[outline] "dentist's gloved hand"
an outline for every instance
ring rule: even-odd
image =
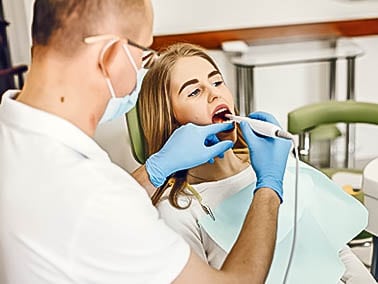
[[[242,121],[240,125],[243,135],[248,145],[252,167],[256,173],[257,180],[255,192],[256,191],[261,188],[265,187],[273,189],[278,195],[282,204],[283,198],[283,180],[288,156],[291,146],[291,141],[279,138],[264,137],[253,132],[247,122]],[[249,115],[250,118],[257,119],[275,124],[275,125],[280,126],[277,120],[270,114],[262,112],[254,112]]]
[[[233,146],[233,142],[228,140],[219,142],[213,139],[216,133],[232,129],[234,127],[232,123],[228,123],[214,124],[206,126],[199,126],[189,123],[175,130],[160,151],[150,156],[145,163],[146,169],[152,184],[156,187],[158,187],[162,185],[168,176],[177,171],[194,167],[212,160],[215,157],[220,155]]]
[[[219,138],[215,135],[217,134],[212,134],[214,135],[210,135],[207,139],[206,137],[205,144],[207,146],[211,146],[216,144],[220,142]],[[212,164],[215,162],[215,156],[208,161],[208,162]],[[220,158],[224,158],[224,152],[222,152],[216,157]]]

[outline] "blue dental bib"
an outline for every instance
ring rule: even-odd
[[[299,174],[297,223],[297,234],[293,258],[287,283],[293,284],[330,283],[337,283],[345,269],[337,254],[350,240],[367,226],[367,210],[355,199],[346,193],[322,173],[304,163],[300,163]],[[199,219],[199,224],[218,245],[229,254],[239,234],[253,197],[254,182],[248,186],[222,202],[213,210],[215,221],[206,215]],[[289,259],[293,235],[295,176],[295,159],[289,159],[287,166],[283,185],[284,189],[284,202],[280,205],[276,246],[272,264],[266,283],[273,284],[282,283]]]

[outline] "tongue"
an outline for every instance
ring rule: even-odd
[[[223,118],[218,116],[214,116],[212,120],[213,123],[221,123],[225,120]]]
[[[213,116],[212,121],[214,123],[221,123],[225,121],[229,120],[225,115],[231,113],[228,111],[223,111],[223,112],[216,114]]]

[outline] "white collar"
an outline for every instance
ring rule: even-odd
[[[84,156],[91,159],[106,161],[110,161],[108,154],[90,137],[70,122],[58,116],[52,114],[32,107],[14,100],[14,97],[21,91],[17,90],[8,90],[3,94],[0,109],[0,121],[21,129],[31,132],[37,133],[52,138],[82,154]]]
[[[248,167],[236,174],[226,178],[220,180],[214,181],[204,182],[197,184],[193,184],[192,186],[199,192],[197,193],[201,193],[210,187],[218,188],[222,186],[230,187],[238,189],[243,188],[248,185],[256,181],[256,176],[254,171],[253,170],[252,166],[249,165]]]

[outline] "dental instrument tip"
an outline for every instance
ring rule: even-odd
[[[211,209],[208,205],[204,204],[201,204],[201,206],[205,213],[210,216],[213,221],[215,221],[215,217]]]

